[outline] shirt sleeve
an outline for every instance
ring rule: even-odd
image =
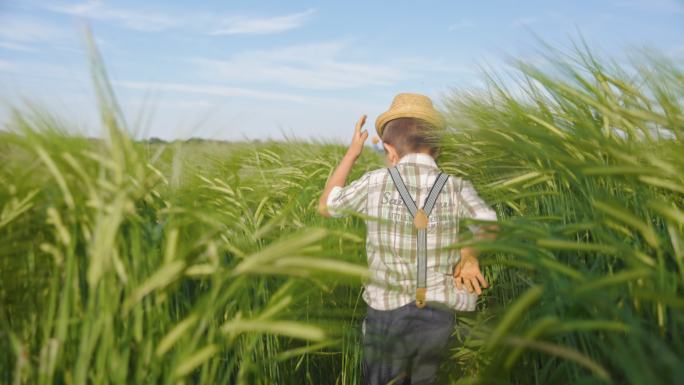
[[[359,213],[365,213],[368,199],[368,188],[370,174],[366,173],[358,179],[348,185],[343,187],[335,186],[331,191],[327,200],[327,211],[334,217],[342,217],[350,214],[354,212]]]
[[[495,221],[497,220],[496,212],[481,199],[472,184],[472,183],[466,180],[461,180],[461,185],[459,190],[460,210],[459,214],[461,218],[469,218],[478,220]],[[467,226],[474,234],[479,230],[481,226],[476,224],[471,224]]]

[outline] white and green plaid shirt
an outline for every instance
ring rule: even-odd
[[[352,213],[363,214],[366,218],[367,235],[366,247],[371,280],[365,284],[363,298],[368,305],[377,310],[391,310],[415,300],[417,238],[412,218],[394,185],[387,169],[383,168],[368,172],[347,186],[333,188],[328,198],[327,205],[330,214],[337,217]],[[456,310],[474,310],[478,296],[455,288],[452,276],[453,268],[460,258],[458,250],[448,247],[458,242],[460,218],[471,218],[485,220],[496,220],[496,213],[480,198],[470,182],[451,176],[438,198],[429,219],[427,238],[427,301],[441,302]],[[413,153],[402,156],[396,167],[418,207],[422,207],[429,191],[440,172],[433,158],[427,154]],[[473,226],[469,228],[473,231],[477,228]]]

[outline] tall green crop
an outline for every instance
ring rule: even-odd
[[[552,55],[543,70],[520,61],[514,87],[491,79],[487,92],[479,94],[454,93],[447,102],[453,130],[443,137],[442,165],[451,172],[471,178],[500,214],[502,231],[497,243],[481,246],[493,252],[483,262],[488,265],[493,287],[484,301],[485,311],[474,324],[468,342],[469,371],[477,374],[480,383],[513,383],[517,384],[582,383],[669,384],[680,382],[684,360],[683,244],[684,236],[684,154],[682,140],[684,133],[684,75],[678,66],[663,59],[640,58],[627,68],[605,65],[583,49],[570,56]],[[463,351],[455,355],[463,360]]]
[[[324,219],[315,212],[319,193],[345,150],[340,145],[302,142],[229,143],[194,141],[153,144],[131,140],[97,54],[93,54],[92,65],[103,125],[104,139],[89,139],[68,134],[68,125],[38,109],[17,111],[0,136],[0,374],[1,383],[83,383],[360,384],[359,322],[366,308],[360,296],[361,280],[366,276],[362,221],[358,218]],[[480,312],[460,315],[456,336],[459,340],[445,365],[452,383],[511,384],[674,384],[683,376],[684,154],[682,150],[684,78],[679,66],[660,59],[640,58],[628,67],[608,66],[584,50],[571,56],[550,57],[549,64],[539,69],[519,62],[515,87],[490,75],[486,92],[456,90],[445,102],[451,128],[441,139],[443,146],[438,163],[448,172],[470,179],[499,214],[501,231],[495,243],[478,243],[491,287],[481,298]],[[366,150],[350,179],[383,165],[378,155]],[[456,248],[473,242],[465,235]]]
[[[356,335],[338,331],[352,321],[360,279],[367,275],[360,254],[362,239],[354,232],[321,225],[312,204],[334,163],[337,149],[322,145],[181,144],[147,145],[130,139],[96,53],[92,64],[106,136],[102,141],[70,136],[58,120],[37,112],[17,112],[3,137],[0,232],[1,313],[0,364],[2,382],[21,384],[152,383],[209,383],[238,384],[304,383],[318,369],[300,365],[310,352],[340,356],[340,349],[348,349]],[[340,372],[339,363],[320,360],[321,376]],[[335,303],[338,313],[318,314],[313,313]],[[358,377],[356,370],[345,375]]]

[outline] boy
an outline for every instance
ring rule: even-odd
[[[366,243],[368,263],[372,279],[365,286],[363,297],[368,306],[367,315],[363,322],[364,374],[366,384],[433,384],[454,326],[455,310],[473,310],[481,288],[488,286],[479,268],[476,251],[468,246],[457,251],[447,247],[458,242],[459,218],[496,220],[496,213],[481,200],[469,182],[441,173],[434,160],[438,150],[435,138],[437,131],[446,127],[443,119],[428,97],[416,94],[398,94],[389,109],[376,119],[376,130],[383,143],[389,168],[369,172],[345,187],[345,181],[368,136],[367,130],[361,131],[366,119],[364,114],[357,123],[352,141],[346,154],[330,178],[320,199],[319,212],[326,216],[339,216],[354,212],[366,215],[367,236]],[[470,229],[479,232],[476,225]]]

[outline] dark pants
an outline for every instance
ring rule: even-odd
[[[363,363],[364,385],[408,384],[415,385],[436,384],[438,369],[448,350],[450,336],[454,330],[455,314],[453,310],[437,305],[429,304],[422,309],[415,307],[415,301],[399,308],[387,311],[381,311],[368,307],[367,315],[363,322],[363,340],[364,358]]]

